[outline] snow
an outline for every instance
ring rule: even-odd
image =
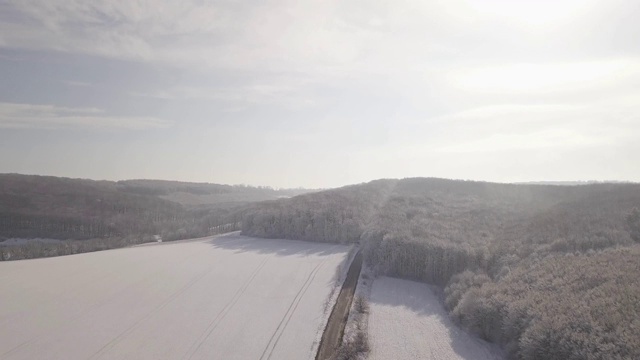
[[[312,359],[322,324],[326,322],[325,304],[336,283],[334,277],[341,263],[347,258],[347,246],[285,240],[255,239],[234,234],[193,241],[155,243],[145,246],[53,258],[0,263],[0,359],[300,359]]]
[[[447,360],[451,359],[480,360],[493,360],[503,359],[501,352],[492,345],[472,336],[454,325],[449,318],[439,299],[428,285],[411,281],[386,277],[379,277],[373,283],[370,297],[369,336],[371,348],[370,359],[374,360],[401,359],[430,359]]]

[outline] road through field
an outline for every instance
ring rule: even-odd
[[[324,305],[333,287],[336,270],[345,257],[348,247],[286,240],[255,239],[236,235],[228,235],[215,238],[161,244],[63,257],[0,263],[0,359],[304,359],[312,359],[314,346],[324,319]]]

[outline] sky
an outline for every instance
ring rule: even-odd
[[[210,1],[108,0],[0,0],[0,173],[19,173],[113,180],[142,178],[282,187],[329,188],[381,178],[438,177],[502,182],[596,180],[640,181],[640,21],[640,2],[633,0],[321,0]]]

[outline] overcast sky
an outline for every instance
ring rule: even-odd
[[[426,176],[506,182],[542,180],[640,180],[640,2],[636,0],[434,0],[211,1],[97,0],[0,0],[0,171],[101,179],[151,178],[282,187],[332,187],[375,179]]]

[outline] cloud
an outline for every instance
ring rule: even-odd
[[[102,110],[94,108],[72,108],[49,105],[20,104],[12,103],[0,103],[0,128],[27,129],[48,129],[67,128],[102,129],[109,128],[114,129],[137,130],[169,127],[172,123],[166,120],[150,117],[134,117],[112,116],[105,115]]]
[[[451,144],[435,149],[436,152],[445,153],[475,153],[500,152],[520,150],[565,149],[577,149],[588,146],[592,146],[611,145],[616,143],[610,138],[583,134],[567,129],[555,129],[551,128],[529,133],[493,134],[486,137],[468,141]]]
[[[220,3],[213,5],[196,1],[172,2],[135,0],[127,1],[118,0],[114,1],[100,0],[88,3],[83,1],[69,0],[40,1],[36,0],[7,1],[4,6],[5,16],[0,19],[0,28],[3,34],[10,34],[7,40],[9,46],[33,49],[46,49],[152,62],[171,62],[183,60],[198,61],[192,57],[199,55],[214,55],[211,49],[217,47],[211,45],[222,32],[229,32],[234,26],[232,19],[239,19],[228,14],[234,10],[235,5]]]
[[[614,5],[594,0],[569,0],[560,5],[552,1],[520,1],[516,7],[499,0],[472,0],[430,1],[412,0],[386,1],[338,0],[318,1],[275,0],[250,4],[224,1],[97,0],[89,2],[77,0],[8,0],[2,9],[5,14],[0,20],[0,31],[5,37],[6,47],[62,51],[157,64],[209,73],[223,72],[255,77],[255,86],[273,86],[271,75],[285,73],[289,76],[313,81],[295,86],[308,89],[318,83],[329,83],[338,88],[364,86],[369,90],[389,88],[389,92],[414,97],[430,92],[442,81],[455,90],[485,93],[535,91],[580,86],[593,77],[604,76],[612,72],[624,77],[625,58],[607,45],[626,37],[615,33],[622,20],[625,29],[637,31],[637,24],[619,17],[621,13],[633,14],[635,8],[613,0]],[[299,91],[271,92],[274,96],[266,95],[263,90],[246,88],[216,89],[205,96],[236,102],[231,107],[238,108],[239,98],[249,103],[276,102],[278,98],[292,97],[292,101],[283,101],[285,106],[313,103],[313,97],[296,97]],[[174,90],[161,90],[147,94],[165,98],[174,96]],[[588,41],[593,29],[599,29],[597,41]],[[636,41],[629,41],[625,49],[636,47]]]
[[[159,99],[171,101],[195,100],[209,100],[224,104],[224,111],[237,112],[251,105],[269,104],[292,110],[298,110],[316,106],[318,100],[304,92],[308,84],[298,81],[279,80],[273,80],[269,83],[257,81],[253,83],[230,86],[176,86],[166,89],[147,92],[132,91],[128,93],[133,96]]]
[[[439,156],[445,158],[466,156],[474,159],[490,156],[497,159],[509,157],[520,151],[528,152],[530,157],[561,156],[570,153],[596,151],[606,152],[615,149],[630,156],[637,146],[640,129],[640,92],[635,91],[622,96],[602,97],[598,100],[585,99],[581,101],[562,103],[545,102],[497,103],[472,107],[437,116],[422,116],[410,113],[411,117],[394,119],[394,126],[388,128],[386,139],[367,155],[390,159],[414,159],[421,162]],[[531,160],[523,158],[525,162]]]
[[[569,0],[560,5],[550,1],[520,1],[516,7],[500,0],[448,1],[401,0],[392,2],[351,0],[306,1],[280,0],[246,4],[226,1],[203,2],[197,1],[96,0],[89,2],[78,0],[8,0],[2,9],[5,14],[0,20],[0,32],[5,34],[8,46],[35,49],[48,49],[187,66],[282,70],[293,69],[344,74],[350,71],[383,73],[391,67],[420,68],[427,62],[460,59],[460,55],[489,58],[516,53],[530,45],[536,45],[529,50],[542,50],[549,39],[535,44],[528,42],[538,35],[548,36],[551,28],[556,38],[572,32],[563,28],[567,24],[579,24],[583,33],[596,25],[603,30],[602,41],[617,38],[607,30],[615,28],[620,19],[600,19],[595,15],[617,8],[629,11],[628,6],[607,6],[605,2]],[[529,21],[539,21],[522,28],[519,24]],[[583,24],[576,21],[588,17],[591,22]],[[580,42],[580,46],[588,48],[589,42]]]
[[[88,82],[79,81],[67,80],[63,82],[68,86],[77,87],[88,87],[92,86],[92,84]]]
[[[637,80],[640,76],[640,62],[636,59],[611,59],[609,60],[562,63],[520,63],[502,64],[498,66],[478,67],[467,69],[458,69],[451,77],[451,81],[457,88],[469,91],[507,93],[513,92],[542,93],[582,90],[601,90],[612,85],[618,85],[633,77]]]
[[[432,144],[431,151],[442,153],[466,153],[507,152],[515,150],[576,150],[586,148],[598,148],[622,146],[636,142],[636,134],[640,133],[640,103],[637,95],[625,99],[607,100],[598,103],[571,105],[541,105],[513,104],[486,106],[463,111],[448,115],[432,120],[447,129],[447,137]]]

